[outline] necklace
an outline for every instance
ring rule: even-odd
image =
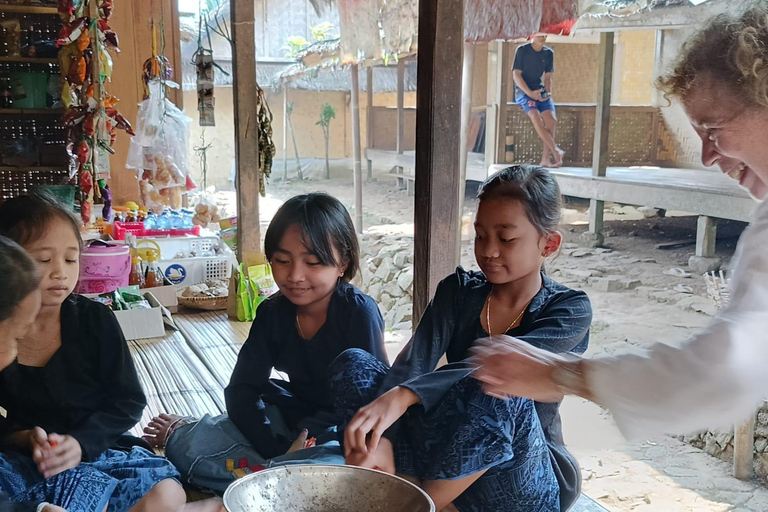
[[[304,335],[300,324],[298,312],[296,314],[296,325],[301,338],[303,339],[307,339]]]
[[[490,308],[491,298],[493,291],[493,286],[486,300],[486,317],[488,332],[489,337],[493,337],[491,326]],[[532,301],[533,297],[524,307],[516,318],[509,325],[501,334],[503,335],[507,332],[520,320]]]

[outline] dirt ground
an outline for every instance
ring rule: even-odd
[[[668,211],[666,217],[645,218],[639,208],[609,204],[606,212],[605,249],[585,250],[576,245],[579,235],[586,230],[588,202],[569,198],[566,204],[562,229],[566,243],[562,255],[548,265],[548,271],[559,281],[574,288],[584,288],[592,301],[594,316],[588,355],[592,356],[641,349],[654,342],[675,343],[685,339],[707,323],[716,309],[707,294],[703,278],[690,274],[687,262],[695,247],[696,217]],[[612,511],[715,512],[730,510],[749,511],[768,511],[768,492],[760,482],[742,482],[731,477],[731,466],[673,438],[664,436],[638,443],[625,443],[606,411],[580,399],[568,398],[562,409],[566,440],[582,465],[585,493]],[[374,181],[364,183],[364,228],[370,232],[413,233],[413,197],[398,189],[393,179],[385,173],[379,173]],[[274,180],[268,188],[268,197],[261,202],[261,214],[265,224],[282,200],[303,192],[327,191],[351,207],[353,202],[352,176],[347,169],[335,169],[333,179],[282,183]],[[718,233],[717,254],[727,267],[745,223],[721,221]],[[462,265],[474,268],[471,246],[471,217],[477,204],[470,186],[465,204]],[[656,249],[657,243],[684,242],[690,244],[673,250]],[[621,287],[616,291],[606,291],[606,281],[617,281]],[[232,194],[219,194],[219,203],[232,202]]]

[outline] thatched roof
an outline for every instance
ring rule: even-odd
[[[573,31],[588,32],[611,31],[636,28],[655,29],[669,29],[701,25],[712,16],[725,12],[739,9],[753,4],[754,0],[611,0],[592,1],[574,26]]]
[[[291,89],[305,90],[320,92],[343,92],[351,90],[351,80],[348,68],[330,66],[321,70],[306,70],[295,63],[274,61],[259,61],[256,66],[257,74],[257,82],[264,88],[277,88],[286,82]],[[397,92],[397,70],[395,66],[375,68],[373,85],[375,92]],[[217,69],[214,74],[216,87],[231,87],[233,83],[231,59],[217,59],[217,64],[230,74],[226,75]],[[183,67],[183,90],[196,90],[196,79],[194,66],[186,63]],[[404,86],[406,91],[416,91],[416,64],[413,62],[406,65],[406,69]],[[360,86],[362,91],[368,91],[366,73],[360,73]]]

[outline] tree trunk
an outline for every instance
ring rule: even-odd
[[[297,172],[299,180],[303,180],[303,176],[299,154],[297,145],[296,141],[294,128],[292,124],[292,118],[289,114],[288,119],[288,124],[291,135],[295,153],[295,157],[297,162]]]
[[[324,127],[325,145],[326,175],[326,179],[330,180],[331,176],[329,160],[329,147],[330,131],[330,127]]]

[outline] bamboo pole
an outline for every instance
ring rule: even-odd
[[[354,203],[355,213],[355,223],[358,234],[363,232],[362,195],[361,132],[359,106],[359,66],[356,64],[350,67],[352,82],[351,100],[352,112],[353,144],[354,170],[354,177],[355,199]]]

